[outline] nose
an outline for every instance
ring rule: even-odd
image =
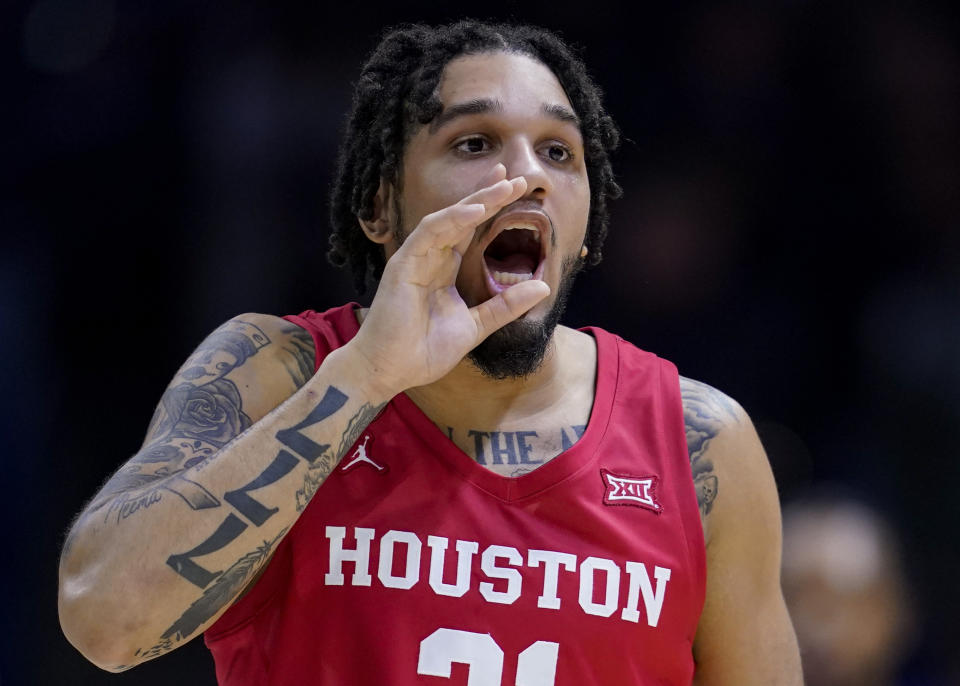
[[[552,183],[545,162],[538,153],[531,142],[525,139],[517,139],[506,146],[503,163],[507,171],[507,178],[515,178],[519,176],[524,176],[527,182],[527,196],[540,197],[547,194],[552,188]]]

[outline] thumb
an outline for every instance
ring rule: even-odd
[[[470,311],[476,324],[478,333],[477,344],[498,329],[521,316],[551,293],[549,286],[544,281],[531,279],[514,285],[489,300],[474,307]]]

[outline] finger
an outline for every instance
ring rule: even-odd
[[[455,281],[462,260],[461,255],[448,248],[430,248],[425,256],[414,256],[406,260],[405,280],[412,284],[432,289],[452,285]]]
[[[432,249],[450,248],[458,242],[460,236],[473,230],[482,221],[486,213],[485,206],[479,203],[465,204],[459,203],[426,216],[406,238],[399,252],[417,256],[424,256]]]
[[[550,294],[550,287],[543,281],[531,279],[514,285],[489,300],[474,307],[470,311],[475,321],[478,333],[477,344],[498,329],[521,316]]]
[[[497,163],[485,177],[483,177],[480,183],[481,188],[484,187],[490,186],[502,180],[506,179],[506,167],[501,163]]]
[[[527,185],[526,179],[521,176],[508,181],[511,187],[509,194],[504,197],[493,197],[483,194],[489,189],[483,189],[467,198],[477,202],[483,202],[485,210],[484,215],[478,225],[487,221],[503,208],[523,196],[526,191]],[[475,233],[463,231],[459,233],[459,239],[453,248],[462,255],[468,249]]]
[[[526,189],[526,181],[524,177],[518,176],[511,180],[503,179],[493,184],[480,189],[465,197],[459,204],[483,204],[489,213],[487,218],[492,215],[502,207],[520,197]]]
[[[509,181],[504,179],[475,192],[453,205],[425,216],[407,238],[403,246],[409,252],[416,255],[423,255],[432,247],[451,247],[459,244],[477,226],[491,217],[504,206],[520,197],[526,191],[526,181],[522,176]]]

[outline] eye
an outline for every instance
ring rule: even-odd
[[[551,143],[546,149],[546,155],[551,161],[561,163],[570,161],[573,157],[572,151],[565,145],[558,143]]]
[[[480,136],[472,136],[460,140],[454,145],[454,149],[458,152],[468,155],[476,155],[487,151],[490,146],[489,142],[484,138]]]

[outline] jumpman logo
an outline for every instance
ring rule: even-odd
[[[357,464],[361,462],[369,463],[379,471],[383,471],[384,468],[376,463],[367,455],[366,446],[370,439],[370,435],[366,435],[362,444],[358,445],[352,460],[341,468],[341,471],[345,471]]]

